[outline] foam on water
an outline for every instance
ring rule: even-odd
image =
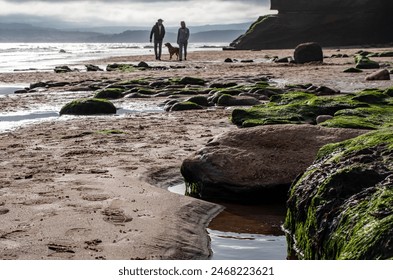
[[[136,55],[144,55],[153,53],[151,46],[147,43],[27,43],[0,43],[0,72],[23,71],[46,71],[53,70],[54,66],[65,65],[76,65],[83,61],[110,57]],[[200,50],[221,50],[221,47],[227,44],[216,44],[216,48],[212,47],[206,48],[204,44],[189,44],[189,52]]]

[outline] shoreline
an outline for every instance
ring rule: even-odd
[[[134,113],[123,116],[93,117],[80,117],[62,121],[49,121],[0,134],[0,155],[3,161],[0,167],[0,215],[3,222],[0,228],[0,258],[5,259],[206,259],[209,255],[209,238],[206,232],[206,226],[222,209],[219,205],[171,193],[163,188],[181,181],[180,168],[183,159],[204,146],[212,138],[222,133],[237,129],[229,120],[231,109],[217,108],[212,110],[152,113]],[[0,73],[0,83],[35,83],[41,81],[59,81],[76,82],[110,80],[125,80],[149,77],[157,80],[185,76],[204,78],[210,81],[241,82],[255,78],[266,77],[277,83],[310,83],[327,86],[340,90],[358,90],[371,87],[392,87],[392,81],[364,81],[365,75],[374,70],[368,70],[361,74],[342,73],[343,69],[351,67],[354,58],[326,58],[324,64],[296,65],[267,63],[267,57],[293,55],[293,50],[261,51],[207,51],[190,53],[188,62],[168,61],[164,52],[164,61],[154,61],[152,56],[127,56],[85,62],[96,64],[146,62],[150,65],[184,66],[161,71],[153,70],[129,72],[74,72],[59,74],[52,72],[28,72]],[[49,88],[42,92],[23,94],[7,97],[0,107],[1,112],[11,112],[36,105],[65,103],[58,93],[70,88]],[[224,63],[225,58],[237,59],[234,63]],[[338,50],[328,49],[325,54],[329,56]],[[356,50],[345,50],[346,54],[353,54]],[[377,58],[383,60],[391,62],[391,58]],[[114,134],[107,132],[113,130],[122,132]],[[240,60],[254,60],[251,64]],[[158,98],[154,102],[165,100]]]

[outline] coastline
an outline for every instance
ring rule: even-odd
[[[206,259],[209,255],[209,239],[205,229],[211,219],[223,209],[218,205],[168,192],[165,188],[181,181],[179,169],[183,159],[206,144],[209,139],[221,133],[237,129],[229,120],[231,109],[218,108],[214,110],[128,114],[124,116],[84,117],[45,122],[0,134],[0,155],[3,161],[0,167],[0,215],[3,222],[0,228],[0,259]],[[111,63],[135,63],[146,61],[149,65],[184,66],[163,71],[150,70],[127,73],[111,72],[74,72],[59,74],[52,72],[28,72],[0,73],[0,83],[33,83],[41,81],[98,81],[104,79],[118,79],[123,80],[149,77],[160,79],[189,76],[221,81],[240,81],[265,76],[277,83],[310,83],[327,86],[344,91],[358,90],[371,87],[385,88],[392,85],[391,81],[364,81],[367,72],[360,74],[349,74],[341,72],[353,64],[353,58],[327,58],[324,64],[299,65],[277,64],[267,61],[274,56],[284,57],[292,54],[293,50],[274,50],[270,51],[207,51],[190,53],[188,62],[180,62],[165,60],[161,62],[153,61],[151,56],[118,57],[87,62],[99,65]],[[26,94],[2,104],[0,108],[6,112],[26,107],[35,102],[41,104],[58,102],[57,96],[44,93],[35,95]],[[351,55],[358,50],[346,49],[339,52]],[[327,49],[325,55],[330,56],[339,50]],[[224,63],[225,58],[237,59],[235,63]],[[104,133],[111,130],[122,131],[118,134]],[[251,64],[240,60],[255,60]],[[387,60],[392,58],[377,58]]]

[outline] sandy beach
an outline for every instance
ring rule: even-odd
[[[0,259],[206,259],[210,256],[209,238],[205,229],[209,222],[222,210],[222,206],[168,192],[166,187],[182,183],[180,167],[183,160],[193,152],[201,148],[215,135],[239,128],[230,123],[231,108],[216,108],[198,111],[137,113],[115,116],[62,118],[58,120],[40,123],[0,134],[0,215],[2,222],[0,228]],[[273,56],[284,57],[293,55],[293,50],[239,51],[207,51],[190,53],[186,62],[170,61],[165,49],[163,61],[155,61],[152,56],[117,57],[87,62],[103,67],[110,63],[138,63],[143,60],[151,66],[166,66],[169,70],[149,70],[126,73],[114,72],[74,72],[59,74],[52,72],[24,72],[0,73],[0,84],[29,84],[44,81],[85,83],[89,81],[116,80],[126,80],[143,78],[162,79],[187,76],[203,78],[211,82],[235,81],[239,83],[259,77],[267,77],[274,86],[311,83],[317,86],[325,86],[344,92],[356,91],[367,88],[385,88],[393,86],[392,81],[366,81],[365,76],[375,70],[366,70],[360,74],[343,73],[344,69],[355,66],[352,55],[360,49],[339,49],[324,49],[325,60],[323,64],[308,64],[302,65],[274,63],[270,61]],[[67,86],[34,93],[13,95],[0,100],[0,112],[14,112],[33,105],[38,106],[64,102],[64,96],[52,92],[71,91],[71,87]],[[388,69],[392,69],[393,57],[373,58]],[[165,97],[143,101],[159,105]],[[332,54],[346,54],[350,57],[332,58]],[[225,58],[232,58],[234,63],[224,63]],[[390,48],[367,49],[380,52]],[[114,130],[120,133],[107,133]]]

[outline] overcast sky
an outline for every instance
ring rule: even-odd
[[[152,25],[158,18],[162,18],[167,26],[177,26],[181,20],[185,20],[189,25],[196,25],[230,23],[239,23],[253,21],[262,15],[269,13],[270,0],[189,0],[163,1],[149,0],[145,1],[139,0],[100,0],[96,1],[82,0],[42,0],[38,1],[22,0],[0,0],[0,22],[23,22],[38,23],[44,19],[71,22],[79,25],[92,26],[114,25],[141,26]]]

